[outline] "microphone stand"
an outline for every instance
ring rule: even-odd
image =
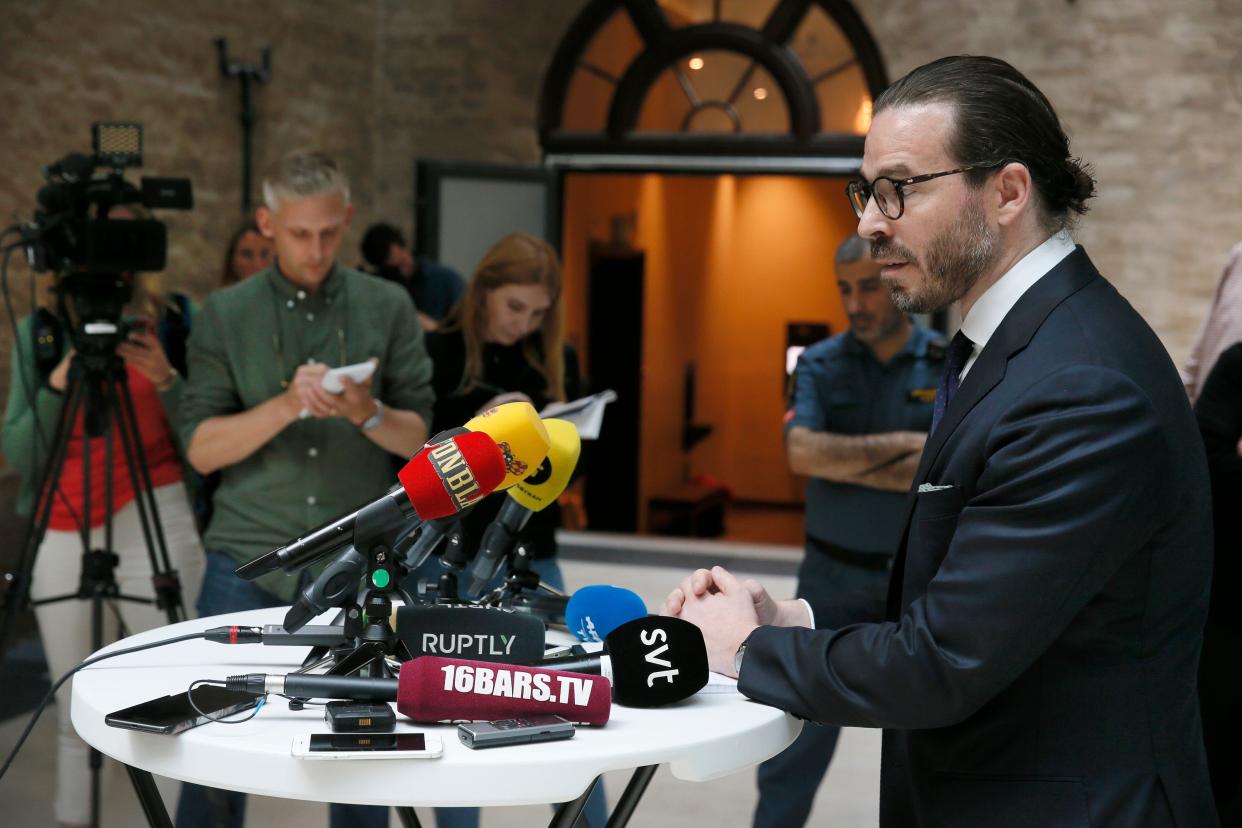
[[[352,545],[337,556],[298,598],[285,617],[284,628],[295,635],[316,615],[332,606],[343,608],[332,624],[341,623],[343,643],[330,647],[314,646],[299,672],[306,672],[331,661],[327,675],[356,675],[368,677],[395,677],[401,661],[409,660],[410,654],[390,623],[393,593],[397,593],[409,606],[415,602],[401,586],[401,581],[408,572],[403,557],[396,551],[409,531],[408,522],[392,499],[384,498],[361,509],[356,516]],[[306,699],[290,700],[290,708],[296,710],[304,706]]]
[[[532,556],[525,544],[520,542],[506,558],[508,573],[501,585],[480,599],[479,604],[494,606],[535,615],[549,625],[567,629],[565,610],[570,596],[542,581],[532,567]]]

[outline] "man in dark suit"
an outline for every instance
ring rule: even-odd
[[[774,600],[754,581],[741,583],[721,567],[693,572],[669,597],[665,609],[703,627],[713,670],[736,675],[746,696],[819,722],[884,728],[880,823],[885,826],[1206,826],[1217,823],[1207,781],[1195,684],[1210,581],[1210,498],[1202,446],[1176,371],[1156,336],[1067,235],[1072,220],[1095,190],[1091,176],[1069,154],[1068,141],[1050,104],[1031,82],[1002,60],[954,56],[917,68],[877,98],[862,165],[863,180],[849,187],[860,225],[899,307],[922,312],[957,303],[964,322],[947,355],[932,428],[910,495],[890,586],[887,622],[816,630],[809,604]]]

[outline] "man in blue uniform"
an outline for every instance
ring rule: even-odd
[[[905,497],[916,469],[931,420],[933,402],[945,355],[944,339],[913,322],[893,305],[890,291],[881,283],[878,265],[871,259],[866,241],[853,234],[840,245],[835,258],[839,290],[850,324],[850,330],[809,347],[798,360],[792,405],[786,416],[788,463],[795,473],[807,475],[806,555],[799,571],[797,595],[809,603],[819,623],[834,628],[853,623],[883,621],[891,561],[896,550]],[[840,728],[807,723],[798,739],[787,750],[759,766],[759,800],[753,821],[756,828],[804,825],[821,780],[833,755]]]

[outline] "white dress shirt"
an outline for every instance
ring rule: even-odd
[[[1005,317],[1029,288],[1050,271],[1075,249],[1075,244],[1068,232],[1063,230],[1050,237],[1020,260],[981,295],[962,321],[961,330],[973,343],[972,353],[968,358],[959,377],[959,381],[967,375],[977,358]]]

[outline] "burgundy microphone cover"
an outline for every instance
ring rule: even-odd
[[[490,436],[481,432],[465,432],[424,449],[414,456],[398,473],[398,477],[417,514],[425,521],[452,515],[492,492],[506,476],[504,455]]]
[[[533,667],[481,662],[435,656],[424,656],[402,664],[400,672],[396,707],[400,713],[418,722],[467,721],[486,721],[544,714],[557,715],[578,724],[603,725],[608,721],[611,707],[611,685],[605,677]]]

